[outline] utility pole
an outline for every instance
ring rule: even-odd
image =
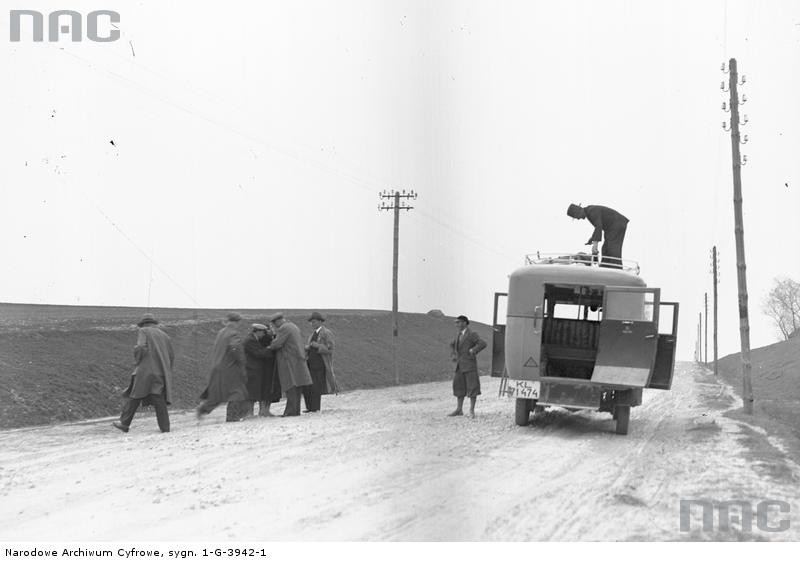
[[[748,100],[744,95],[740,101],[737,91],[738,74],[736,60],[732,57],[729,61],[730,125],[732,153],[732,165],[733,175],[736,253],[741,354],[743,377],[743,409],[746,414],[752,414],[754,398],[752,390],[749,330],[748,296],[746,278],[746,265],[744,243],[742,203],[741,168],[747,161],[745,156],[741,157],[739,145],[747,142],[747,135],[741,140],[739,130],[740,123],[738,106]],[[748,122],[746,114],[740,125],[744,125]],[[746,83],[744,75],[740,84]],[[723,128],[727,129],[723,122]]]
[[[717,324],[718,320],[718,306],[717,302],[718,298],[718,260],[717,247],[713,245],[712,252],[713,286],[713,348],[714,370],[715,381],[718,377],[718,328]]]
[[[708,295],[706,291],[704,294],[704,363],[707,364],[708,362]]]
[[[697,336],[697,362],[702,364],[702,313],[700,312],[698,313]]]
[[[392,346],[392,356],[395,384],[399,384],[399,375],[397,359],[398,315],[398,265],[399,243],[399,222],[400,210],[410,210],[414,208],[405,203],[405,200],[416,199],[417,194],[410,190],[407,194],[404,189],[402,192],[393,190],[389,191],[384,191],[379,194],[381,201],[378,210],[394,210],[393,261],[392,304],[393,329]],[[385,200],[392,200],[390,204],[384,203]]]

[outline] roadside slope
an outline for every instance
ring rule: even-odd
[[[773,433],[782,437],[787,443],[787,449],[794,457],[795,462],[800,463],[800,417],[796,414],[800,408],[800,336],[796,336],[788,340],[751,350],[751,376],[755,405],[755,421],[764,425]],[[740,354],[736,353],[724,357],[719,360],[719,371],[722,378],[733,387],[740,397],[742,393],[742,370]],[[733,415],[746,420],[745,415],[738,411]],[[741,397],[737,402],[741,405]]]

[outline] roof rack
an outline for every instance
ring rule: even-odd
[[[525,257],[525,265],[533,265],[554,264],[558,265],[600,267],[599,256],[594,255],[582,252],[574,253],[545,253],[537,252],[534,254],[527,254]],[[634,274],[639,276],[640,270],[638,262],[631,260],[622,259],[620,264],[617,268]],[[612,265],[607,267],[613,268]]]

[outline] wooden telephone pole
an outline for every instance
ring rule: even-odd
[[[736,60],[732,57],[729,62],[730,123],[734,197],[735,230],[737,273],[741,353],[743,377],[743,408],[745,413],[752,414],[754,398],[752,390],[749,327],[748,296],[746,278],[746,265],[744,243],[742,201],[741,168],[746,162],[746,157],[741,158],[739,146],[742,142],[739,131],[740,122],[738,106],[746,101],[746,97],[740,101],[737,91],[738,76]],[[741,125],[748,123],[746,115]],[[748,141],[745,135],[744,143]],[[745,82],[744,76],[741,85]]]
[[[697,362],[702,364],[702,313],[698,312],[697,337]]]
[[[401,201],[401,200],[416,199],[417,195],[413,190],[408,192],[392,190],[393,191],[383,191],[379,195],[382,201],[378,208],[381,210],[394,210],[393,260],[392,308],[393,326],[392,349],[392,356],[395,384],[399,384],[399,375],[397,359],[398,315],[398,265],[399,243],[399,222],[400,210],[410,210],[414,208]],[[392,200],[390,204],[383,203],[383,200]]]
[[[718,377],[718,329],[717,325],[718,319],[718,307],[717,303],[718,295],[718,256],[716,246],[713,246],[712,251],[713,286],[713,349],[714,371],[715,381]]]
[[[707,364],[708,362],[708,296],[707,291],[704,295],[704,363]]]

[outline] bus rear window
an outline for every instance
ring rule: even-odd
[[[604,318],[614,320],[646,321],[650,322],[653,321],[654,301],[652,293],[646,292],[637,292],[607,291],[606,296],[606,307],[604,311]]]

